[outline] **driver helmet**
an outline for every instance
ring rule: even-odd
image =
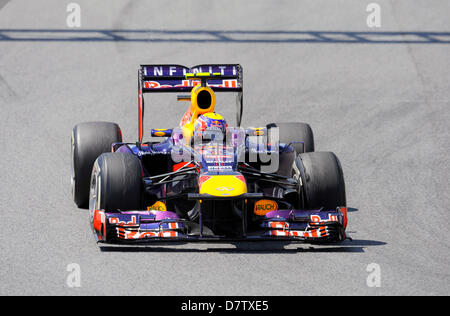
[[[203,136],[205,132],[211,131],[220,132],[225,135],[228,126],[223,116],[219,114],[210,112],[212,113],[206,113],[199,116],[194,125],[194,138],[199,138]]]

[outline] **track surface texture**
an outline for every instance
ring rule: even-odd
[[[77,1],[81,7],[81,29],[70,29],[66,24],[68,1],[52,0],[45,1],[1,0],[0,5],[0,166],[1,170],[0,205],[2,228],[0,232],[0,294],[237,295],[387,295],[450,294],[449,180],[450,108],[450,2],[446,0],[380,0],[382,28],[369,28],[366,23],[368,1],[353,0],[195,1]],[[257,126],[274,121],[306,121],[314,128],[317,151],[334,151],[341,160],[347,185],[349,213],[349,231],[354,240],[335,246],[262,244],[164,245],[140,247],[100,247],[95,243],[88,224],[88,211],[77,208],[72,201],[70,189],[70,138],[72,127],[79,122],[96,120],[115,121],[122,127],[125,140],[132,142],[137,139],[137,68],[140,63],[174,63],[190,65],[205,63],[241,63],[244,68],[244,126]],[[147,97],[146,128],[175,127],[186,106],[176,102],[175,95]],[[67,285],[67,266],[72,263],[80,264],[82,287],[72,288]],[[380,265],[381,287],[368,287],[368,268],[372,262]],[[230,117],[234,104],[234,98],[222,97],[216,107]]]

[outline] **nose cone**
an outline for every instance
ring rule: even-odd
[[[238,174],[239,175],[204,175],[200,177],[199,182],[200,190],[200,194],[207,194],[212,196],[223,197],[232,197],[241,195],[247,193],[247,188],[246,184],[245,179],[242,175]]]

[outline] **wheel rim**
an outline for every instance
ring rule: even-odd
[[[99,189],[100,183],[100,179],[98,170],[97,165],[94,165],[93,172],[91,179],[89,195],[89,207],[90,211],[93,211],[100,208],[99,203],[99,194],[100,190]]]

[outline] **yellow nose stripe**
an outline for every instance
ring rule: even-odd
[[[200,188],[200,194],[208,194],[213,196],[228,197],[238,196],[247,193],[247,189],[246,184],[235,176],[231,175],[216,175],[218,176],[213,176],[202,184]]]

